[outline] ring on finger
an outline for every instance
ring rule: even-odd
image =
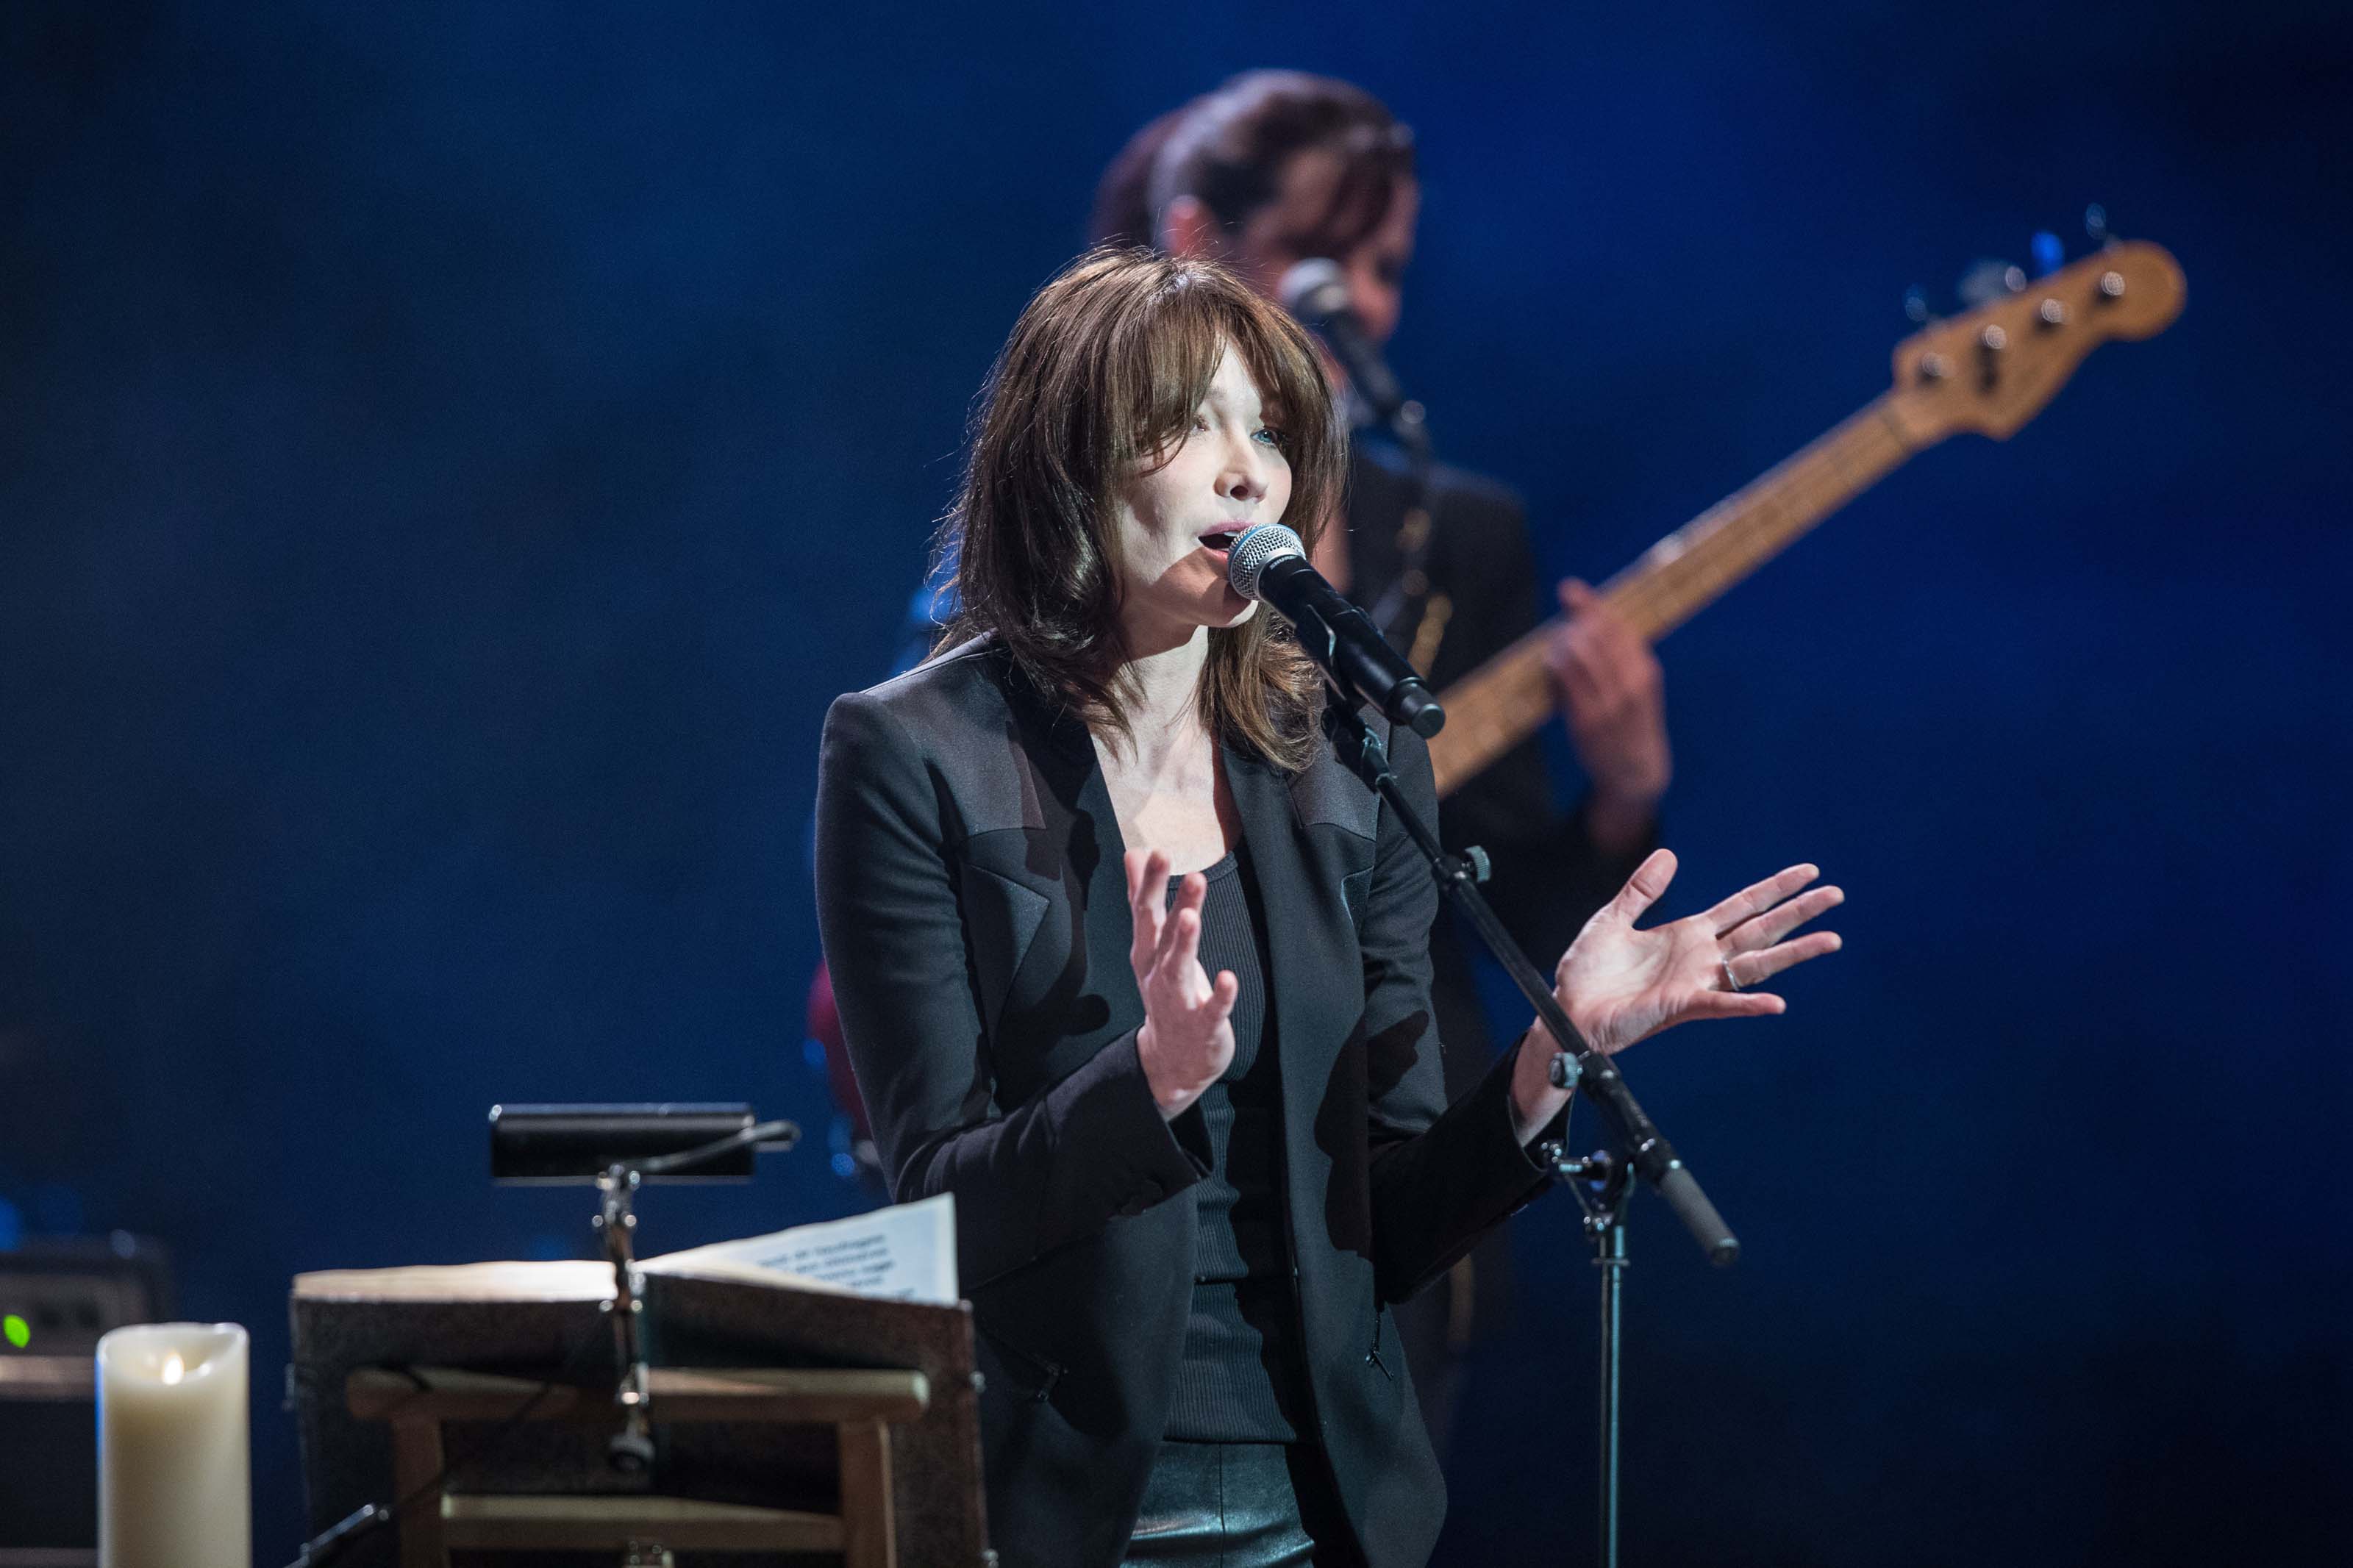
[[[1730,956],[1719,959],[1719,965],[1725,989],[1729,992],[1739,993],[1745,989],[1735,975]]]

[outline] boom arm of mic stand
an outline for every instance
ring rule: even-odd
[[[1326,710],[1337,753],[1393,810],[1429,860],[1439,887],[1469,921],[1486,947],[1504,968],[1566,1053],[1553,1062],[1553,1082],[1557,1088],[1583,1087],[1633,1172],[1656,1190],[1715,1265],[1726,1267],[1737,1258],[1739,1244],[1690,1172],[1635,1100],[1610,1058],[1591,1049],[1571,1025],[1546,982],[1507,932],[1477,888],[1477,878],[1466,861],[1445,851],[1435,833],[1409,803],[1388,763],[1385,747],[1366,722],[1351,692]]]

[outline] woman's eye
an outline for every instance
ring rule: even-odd
[[[1284,451],[1288,450],[1288,438],[1282,431],[1271,427],[1261,426],[1254,434],[1254,438],[1264,444]]]

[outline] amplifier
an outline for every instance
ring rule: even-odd
[[[99,1338],[118,1325],[169,1320],[173,1306],[168,1262],[160,1245],[119,1232],[103,1238],[40,1238],[0,1254],[0,1568],[33,1568],[95,1561],[97,1495],[94,1354]]]

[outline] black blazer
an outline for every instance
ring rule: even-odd
[[[1140,1069],[1134,1037],[1144,1013],[1132,973],[1121,834],[1086,728],[1038,699],[995,645],[982,638],[830,709],[818,795],[818,912],[847,1043],[897,1197],[955,1194],[961,1280],[978,1328],[991,1537],[1009,1564],[1115,1564],[1123,1555],[1167,1415],[1190,1298],[1196,1212],[1187,1189],[1206,1171],[1207,1142],[1198,1109],[1164,1121]],[[1283,1102],[1288,1219],[1316,1425],[1347,1515],[1375,1568],[1424,1563],[1443,1518],[1443,1488],[1386,1310],[1434,1278],[1546,1180],[1512,1135],[1508,1058],[1449,1110],[1429,1000],[1428,938],[1438,899],[1429,871],[1389,812],[1326,752],[1296,777],[1229,753],[1225,765],[1262,897]],[[1409,794],[1434,804],[1426,747],[1402,731],[1389,741]]]

